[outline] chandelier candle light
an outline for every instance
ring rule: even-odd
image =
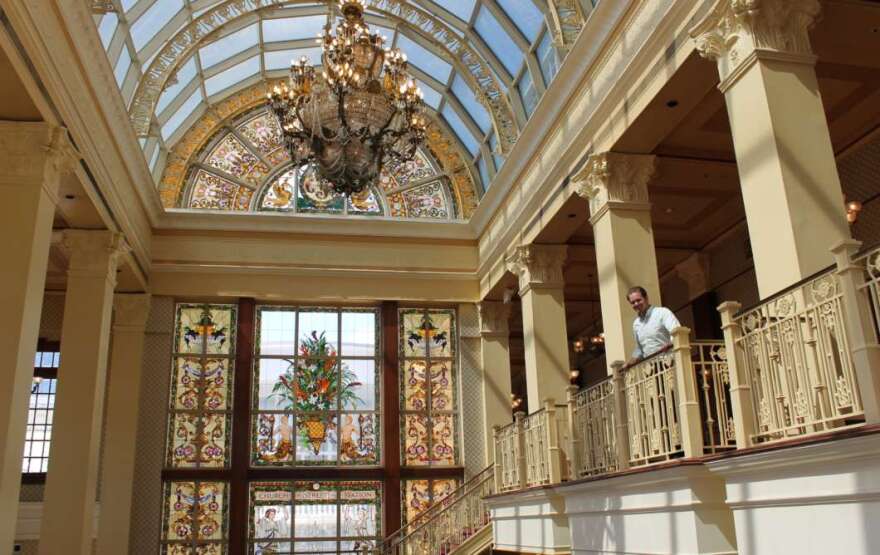
[[[362,0],[342,0],[340,9],[343,19],[332,33],[329,22],[318,40],[322,46],[322,66],[320,73],[304,58],[291,63],[289,83],[274,87],[268,94],[269,103],[280,124],[285,145],[293,161],[298,164],[314,164],[320,177],[337,193],[349,195],[361,192],[373,183],[386,163],[411,160],[424,140],[427,121],[423,111],[422,93],[407,72],[407,57],[398,50],[383,47],[384,38],[370,32],[363,18],[366,3]]]

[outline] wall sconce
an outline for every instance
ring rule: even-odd
[[[514,394],[511,394],[511,408],[516,412],[521,406],[523,401],[522,398],[518,397]]]
[[[579,353],[583,352],[585,347],[584,341],[580,338],[576,340],[572,344],[574,352]]]
[[[590,341],[591,345],[595,346],[599,346],[604,345],[605,340],[604,335],[604,333],[598,333],[600,334],[590,337]]]
[[[581,372],[577,369],[571,369],[569,375],[571,384],[576,384],[578,378]]]
[[[861,202],[857,200],[853,200],[846,203],[846,218],[849,224],[855,223],[861,210],[862,210],[863,206]]]

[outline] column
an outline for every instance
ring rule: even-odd
[[[150,307],[150,294],[117,294],[114,299],[114,321],[112,329],[112,344],[108,374],[108,387],[102,471],[102,496],[98,530],[97,555],[125,554],[129,552],[129,534],[134,478],[137,429],[145,326]]]
[[[4,200],[0,205],[0,225],[6,230],[5,240],[0,243],[0,302],[4,313],[0,321],[0,376],[4,385],[0,389],[0,446],[2,453],[0,463],[0,552],[12,553],[17,516],[27,415],[52,231],[52,225],[60,178],[75,158],[64,129],[41,123],[4,122],[0,123],[0,159],[3,169],[0,173],[0,191]]]
[[[65,230],[62,241],[69,256],[68,278],[61,346],[62,357],[59,370],[51,454],[48,468],[39,546],[40,555],[88,555],[92,553],[99,451],[100,447],[113,290],[115,286],[117,262],[125,247],[121,234],[105,231]]]
[[[832,264],[828,249],[850,236],[842,203],[843,197],[815,71],[816,56],[812,54],[808,32],[820,12],[819,0],[718,0],[712,12],[690,32],[703,56],[717,61],[721,81],[719,87],[725,96],[736,155],[760,296],[765,298]]]
[[[522,307],[527,389],[529,412],[538,411],[544,399],[552,398],[560,402],[566,399],[569,374],[568,344],[563,289],[563,266],[567,250],[566,245],[529,245],[516,247],[506,260],[508,269],[519,277],[519,292]]]
[[[483,378],[482,383],[482,396],[486,444],[485,448],[486,466],[494,462],[494,442],[493,431],[496,426],[504,426],[512,422],[511,407],[511,384],[508,322],[511,311],[511,304],[493,301],[484,301],[478,304],[480,323],[481,350]]]
[[[577,194],[589,200],[590,220],[593,227],[607,363],[610,375],[612,362],[618,360],[625,361],[629,359],[635,346],[632,330],[632,322],[635,315],[626,298],[627,292],[632,286],[643,286],[646,290],[651,304],[660,306],[661,300],[647,184],[655,171],[655,157],[650,155],[621,154],[608,152],[591,156],[583,169],[572,177]]]

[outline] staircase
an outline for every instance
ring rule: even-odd
[[[492,545],[492,530],[489,512],[482,499],[495,493],[494,476],[494,465],[490,465],[442,500],[432,505],[414,520],[385,539],[382,554],[389,555],[470,555],[486,552]]]

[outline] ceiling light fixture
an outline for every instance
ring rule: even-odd
[[[287,150],[296,165],[315,164],[318,175],[337,193],[351,195],[363,191],[377,178],[384,165],[390,162],[411,160],[424,141],[427,124],[421,92],[407,71],[407,56],[398,50],[383,47],[384,39],[370,31],[363,17],[366,6],[364,0],[342,0],[340,8],[343,19],[333,31],[329,22],[318,40],[322,48],[321,69],[309,65],[307,57],[291,62],[289,83],[274,87],[268,94],[268,102],[279,121]]]

